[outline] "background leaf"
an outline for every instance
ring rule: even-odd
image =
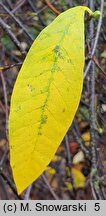
[[[84,175],[83,176],[82,172],[74,168],[72,168],[72,172],[74,176],[74,183],[76,188],[80,188],[84,187],[86,179]],[[70,182],[65,182],[65,186],[66,185],[68,190],[71,190],[72,188],[72,186]]]

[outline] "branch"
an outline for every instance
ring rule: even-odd
[[[31,191],[32,189],[32,183],[27,189],[24,200],[29,200]]]
[[[84,75],[84,80],[87,75],[91,66],[93,56],[94,56],[97,46],[99,38],[101,28],[102,22],[103,12],[104,4],[104,0],[101,0],[101,4],[100,9],[101,14],[98,22],[97,30],[95,39],[94,43],[90,57],[91,57],[91,59],[88,64],[85,70]],[[92,38],[93,33],[91,36]]]
[[[99,63],[96,58],[95,55],[92,60],[93,60],[96,66],[98,67],[105,77],[106,77],[106,73],[101,67],[99,64]]]
[[[5,180],[12,190],[14,194],[15,194],[18,199],[22,200],[22,197],[19,195],[18,195],[14,185],[10,179],[10,178],[6,176],[4,172],[1,170],[0,169],[0,174],[4,180]]]
[[[54,7],[48,0],[45,0],[46,3],[51,10],[57,15],[59,15],[61,12]]]
[[[77,126],[77,122],[75,118],[74,120],[73,125],[73,130],[72,131],[75,138],[75,139],[80,146],[81,149],[85,155],[88,159],[91,159],[90,152],[88,148],[86,147],[84,142],[81,136],[78,125]]]
[[[47,180],[44,174],[42,174],[42,177],[50,192],[55,200],[59,200],[59,198],[55,193]]]
[[[46,25],[41,16],[40,13],[38,13],[36,8],[33,3],[32,0],[28,0],[28,2],[33,11],[37,14],[39,20],[42,26],[46,26]]]
[[[13,8],[13,4],[12,4],[11,0],[6,0],[6,1],[8,5],[11,9]]]
[[[100,191],[99,180],[98,182],[99,179],[97,167],[98,167],[97,160],[97,152],[96,147],[97,149],[96,136],[97,130],[96,126],[95,111],[95,68],[94,61],[93,63],[91,59],[91,65],[89,61],[89,65],[88,72],[90,68],[90,71],[90,106],[89,110],[90,116],[90,137],[91,143],[90,141],[91,147],[91,163],[92,161],[91,175],[92,179],[91,180],[91,187],[94,198],[95,199],[101,199],[101,195]],[[101,17],[100,17],[96,35],[95,42],[92,39],[91,46],[92,47],[93,47],[91,55],[91,58],[93,58],[95,53],[96,47],[98,42],[100,31],[101,26],[102,22],[103,5],[104,1],[102,0],[101,1]],[[94,33],[94,22],[95,21],[91,20],[89,28],[89,32],[91,38]],[[94,8],[94,2],[91,0],[90,1],[90,8],[93,12]]]
[[[33,38],[32,37],[29,33],[25,27],[24,25],[23,27],[23,25],[19,19],[5,6],[2,2],[0,2],[0,6],[2,6],[5,11],[13,18],[18,25],[22,28],[23,32],[25,32],[25,33],[27,36],[31,41],[32,42],[33,42]]]
[[[102,69],[95,55],[94,57],[93,55],[92,60],[90,55],[89,57],[89,54],[88,55],[85,59],[85,60],[89,60],[89,59],[93,61],[95,64],[103,74],[105,76],[106,76],[106,72]],[[87,44],[88,48],[88,52],[91,53],[91,48],[88,42]]]
[[[1,72],[0,75],[2,83],[3,91],[4,97],[5,107],[5,111],[6,125],[6,137],[8,137],[8,133],[7,135],[8,131],[7,133],[8,129],[8,103],[7,94],[6,85],[5,81],[4,76]]]
[[[67,155],[68,165],[70,173],[70,181],[72,185],[73,191],[75,191],[74,177],[72,171],[72,166],[71,155],[69,147],[68,135],[66,133],[65,139],[66,149]]]
[[[90,68],[89,67],[90,71],[90,87],[89,91],[90,95],[90,106],[89,110],[90,116],[90,136],[91,152],[92,155],[91,160],[92,164],[91,177],[91,186],[92,192],[94,199],[98,199],[98,192],[96,193],[94,184],[96,179],[94,179],[94,177],[96,173],[95,171],[94,173],[94,169],[96,172],[97,168],[97,161],[96,144],[95,134],[96,130],[95,115],[95,67],[94,62],[91,61]],[[94,22],[95,21],[91,20],[89,28],[89,32],[91,38],[94,33]],[[94,8],[94,2],[91,1],[93,0],[90,0],[90,8],[93,12]],[[94,41],[92,39],[91,44],[91,49],[93,46]],[[93,53],[92,51],[91,55],[91,57]]]
[[[5,111],[5,106],[3,105],[1,101],[0,102],[0,106],[3,112],[5,113],[6,109]]]
[[[10,29],[10,25],[9,27],[0,17],[0,26],[5,30],[3,31],[7,31],[6,32],[11,39],[12,41],[15,45],[20,51],[23,55],[26,55],[26,52],[22,47],[20,43],[13,33]]]
[[[44,5],[46,6],[42,6],[44,7],[40,9],[35,12],[36,14],[37,15],[42,14],[40,13],[45,11],[43,10],[46,10],[48,7],[48,5]],[[52,0],[51,3],[52,4],[56,2],[56,0]],[[31,0],[28,0],[28,2],[31,2]],[[35,11],[34,8],[32,9]],[[46,24],[43,25],[46,26]]]
[[[26,1],[27,0],[19,0],[18,3],[16,1],[16,5],[11,12],[14,13],[23,6]]]
[[[11,65],[0,66],[0,72],[3,72],[11,68],[21,66],[22,64],[22,62],[18,62],[20,63],[16,63]]]
[[[5,200],[9,200],[8,194],[6,188],[5,187],[5,183],[3,178],[2,177],[1,175],[0,177],[0,193],[1,197],[0,198],[4,199]]]

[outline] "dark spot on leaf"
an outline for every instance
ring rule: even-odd
[[[51,70],[52,73],[56,71],[59,71],[60,73],[61,70],[59,66],[58,65],[54,65],[54,66]]]
[[[67,61],[68,63],[72,63],[71,59],[68,59]]]
[[[17,106],[14,111],[17,112],[19,112],[21,110],[21,106]]]
[[[65,112],[65,108],[61,111],[64,112]]]
[[[12,146],[10,146],[10,149],[14,149],[14,147]]]
[[[40,136],[43,134],[39,131],[38,134]]]
[[[60,56],[59,57],[64,60],[64,58],[60,53]]]
[[[31,91],[33,91],[33,89],[32,85],[28,84],[28,89]]]
[[[41,124],[45,124],[47,121],[47,116],[45,115],[43,116],[42,116],[41,120]]]
[[[59,44],[58,46],[57,44],[54,49],[54,52],[57,52],[55,53],[59,52],[60,48]]]
[[[45,55],[41,60],[41,61],[46,62],[48,59]]]
[[[56,45],[54,49],[55,55],[55,61],[61,56],[60,51],[60,46],[58,45]]]

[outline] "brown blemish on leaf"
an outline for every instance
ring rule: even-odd
[[[58,46],[57,44],[54,49],[55,54],[56,53],[59,52],[60,48],[59,44]]]
[[[54,65],[54,66],[51,70],[52,73],[56,71],[61,71],[60,67],[58,65]]]
[[[47,116],[45,115],[43,115],[41,119],[41,124],[45,124],[47,121]]]
[[[31,92],[33,89],[32,85],[28,84],[28,88]]]
[[[72,63],[71,59],[68,59],[67,61],[68,63]]]
[[[21,106],[17,106],[14,111],[17,112],[19,112],[21,110]]]
[[[38,132],[38,135],[41,136],[43,134],[40,132]]]
[[[61,111],[64,113],[65,112],[65,108]]]
[[[40,60],[44,62],[48,61],[48,57],[46,56],[45,56]]]

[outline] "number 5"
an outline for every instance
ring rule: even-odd
[[[100,209],[100,203],[95,203],[94,209],[95,211],[99,211]]]

